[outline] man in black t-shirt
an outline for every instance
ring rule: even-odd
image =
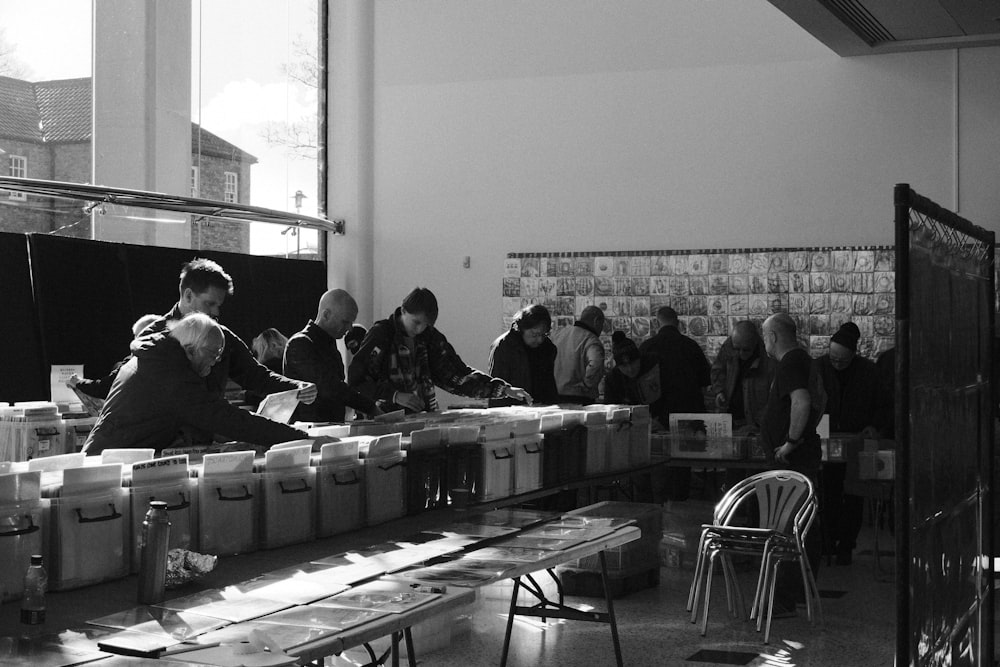
[[[820,440],[815,429],[820,414],[812,409],[810,391],[810,372],[812,361],[807,352],[798,345],[794,320],[784,312],[768,317],[763,326],[763,335],[766,353],[777,361],[774,380],[771,385],[761,427],[761,440],[768,454],[778,468],[795,470],[814,477],[820,466],[821,456]]]
[[[812,363],[808,353],[798,345],[794,320],[786,313],[778,313],[765,320],[762,328],[766,353],[778,362],[761,425],[761,440],[775,468],[793,470],[805,474],[816,484],[821,460],[820,440],[816,431],[819,412],[812,410],[810,392],[810,370]],[[795,568],[787,567],[780,569],[775,591],[774,616],[794,615],[795,602],[804,601],[801,577]],[[821,549],[821,541],[819,527],[814,525],[807,535],[805,547],[807,557],[814,574],[818,574]]]

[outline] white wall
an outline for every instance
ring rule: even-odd
[[[521,1],[425,0],[380,2],[375,10],[374,175],[374,316],[383,318],[415,284],[432,288],[441,303],[440,327],[470,365],[485,367],[489,342],[501,332],[501,270],[507,252],[701,248],[892,243],[892,186],[900,181],[992,230],[1000,217],[1000,91],[994,76],[1000,69],[1000,48],[842,59],[814,40],[764,0],[527,0]],[[471,257],[471,269],[462,268],[463,256]]]

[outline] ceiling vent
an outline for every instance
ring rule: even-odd
[[[895,37],[872,15],[870,11],[857,0],[820,0],[821,4],[825,7],[869,45],[873,46],[880,43],[896,41]]]

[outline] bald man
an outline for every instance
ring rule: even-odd
[[[337,345],[337,340],[343,337],[351,329],[358,312],[357,303],[349,293],[341,289],[332,289],[323,294],[319,301],[316,317],[308,322],[305,328],[290,338],[284,353],[283,372],[288,377],[313,383],[318,387],[318,398],[310,405],[300,404],[293,416],[294,420],[318,422],[344,422],[346,414],[346,405],[370,416],[382,414],[375,402],[346,384],[343,359]]]
[[[227,340],[222,327],[204,313],[191,313],[169,324],[167,330],[148,333],[137,338],[131,345],[132,357],[118,373],[96,423],[82,450],[88,454],[97,454],[108,448],[152,448],[158,451],[175,443],[179,431],[191,428],[220,435],[224,438],[265,445],[308,437],[304,432],[235,407],[208,387],[204,380],[223,356]]]
[[[758,431],[767,401],[770,385],[774,375],[774,362],[766,353],[763,342],[754,323],[744,319],[734,325],[730,336],[723,344],[711,367],[712,393],[719,410],[732,414],[734,427],[743,431]]]
[[[774,380],[771,384],[767,406],[761,428],[760,439],[771,460],[773,468],[794,470],[807,476],[817,485],[821,459],[820,439],[815,429],[821,412],[813,409],[812,360],[806,351],[799,346],[795,321],[786,313],[777,313],[766,319],[762,327],[762,336],[767,354],[777,362]],[[778,572],[774,603],[774,615],[779,617],[794,614],[796,601],[804,600],[801,578],[789,567]],[[805,547],[814,575],[818,575],[820,553],[822,549],[820,532],[815,526],[808,533]]]

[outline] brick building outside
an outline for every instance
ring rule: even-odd
[[[89,184],[92,172],[92,87],[90,78],[30,82],[9,77],[0,77],[0,175]],[[250,198],[251,167],[258,159],[192,122],[191,192],[185,193],[198,198],[247,204]],[[83,211],[82,202],[0,190],[0,231],[20,233],[54,233],[81,238],[91,238],[91,216]],[[190,248],[249,253],[249,225],[237,222],[195,218],[191,225]],[[136,215],[149,215],[137,210]]]

